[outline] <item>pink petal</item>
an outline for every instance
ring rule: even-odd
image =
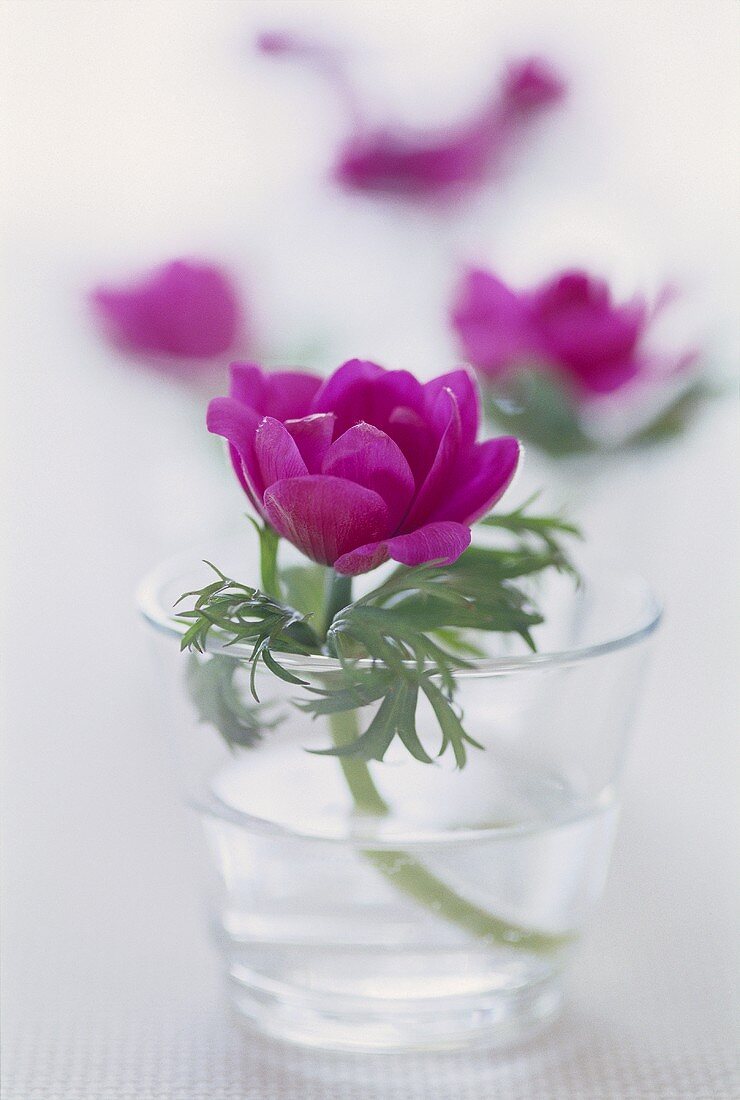
[[[424,411],[424,387],[409,371],[400,370],[396,371],[385,371],[373,379],[370,391],[371,406],[369,411],[372,423],[384,430],[386,422],[396,408],[401,407],[411,409],[420,413]]]
[[[264,403],[264,375],[261,369],[257,364],[246,362],[232,362],[230,366],[230,396],[258,412],[262,412]]]
[[[548,61],[542,58],[534,57],[510,64],[503,85],[503,101],[508,110],[524,115],[555,103],[562,99],[566,90],[565,83]]]
[[[348,428],[362,419],[366,419],[372,380],[385,373],[382,367],[371,362],[354,359],[347,362],[338,368],[322,385],[314,396],[310,412],[334,412],[337,417],[337,432],[341,434]]]
[[[542,345],[553,360],[578,373],[597,374],[603,362],[630,359],[646,323],[647,309],[645,302],[639,298],[619,307],[612,303],[608,286],[603,280],[592,278],[582,271],[567,271],[547,282],[532,295],[532,320],[538,327]]]
[[[439,438],[446,427],[446,407],[436,402],[441,391],[445,388],[452,390],[457,400],[461,422],[461,443],[463,448],[470,447],[475,441],[480,420],[480,395],[477,383],[469,370],[459,369],[433,379],[424,386],[425,403]]]
[[[290,419],[285,421],[285,426],[295,441],[306,465],[309,473],[320,473],[322,462],[333,436],[336,419],[334,413],[313,413],[298,419]]]
[[[573,364],[568,369],[569,375],[585,394],[601,395],[611,393],[646,372],[645,360],[635,356],[623,359],[607,360],[582,366]]]
[[[357,548],[346,553],[334,561],[334,568],[336,572],[346,575],[355,576],[371,571],[385,562],[389,559],[388,541],[376,541]]]
[[[412,198],[441,197],[457,185],[478,181],[484,166],[484,159],[479,150],[479,142],[468,137],[467,131],[451,129],[442,133],[404,132],[387,129],[356,135],[341,148],[334,170],[334,177],[341,186],[355,190],[384,193]]]
[[[443,389],[437,397],[432,414],[437,421],[442,415],[442,410],[446,410],[447,424],[441,438],[431,467],[421,487],[403,524],[404,532],[412,531],[426,521],[438,509],[450,487],[450,479],[459,458],[461,434],[461,420],[456,397],[450,389]]]
[[[265,414],[273,416],[277,419],[284,420],[304,417],[313,411],[311,407],[313,400],[323,381],[319,376],[304,372],[287,370],[271,372],[265,375]]]
[[[123,288],[100,288],[92,293],[92,303],[109,328],[115,341],[127,350],[136,353],[152,353],[187,359],[207,359],[226,353],[235,340],[240,321],[240,311],[235,289],[225,272],[210,263],[176,260],[153,271],[137,282]]]
[[[279,420],[303,417],[309,412],[312,399],[321,385],[321,379],[313,374],[297,371],[286,371],[264,372],[256,363],[236,362],[230,366],[231,379],[230,394],[262,415],[270,415]]]
[[[494,275],[481,270],[471,270],[463,280],[457,301],[452,310],[452,322],[460,338],[463,351],[468,360],[486,373],[497,374],[521,360],[538,354],[539,338],[529,318],[529,308],[526,296],[515,293]]]
[[[283,424],[271,417],[265,417],[258,426],[254,445],[263,485],[267,487],[283,479],[303,476],[308,473],[306,465],[293,438]]]
[[[460,472],[457,489],[447,498],[443,500],[433,514],[433,520],[451,520],[470,525],[487,512],[503,494],[511,482],[517,467],[520,453],[520,445],[514,437],[501,437],[477,444],[470,453],[466,469]]]
[[[411,469],[398,445],[383,432],[369,424],[359,423],[346,431],[329,447],[323,462],[322,473],[341,477],[372,490],[382,497],[388,508],[391,529],[395,529],[404,517],[414,492],[415,484]]]
[[[370,489],[333,476],[310,475],[276,482],[264,494],[264,511],[273,527],[311,559],[322,564],[330,565],[357,546],[376,541],[387,535],[389,528],[388,510],[381,497]]]
[[[452,522],[435,522],[426,525],[413,532],[363,546],[344,555],[335,562],[334,567],[338,572],[351,575],[367,572],[381,564],[390,557],[404,565],[413,566],[436,560],[441,564],[452,564],[464,551],[471,542],[471,531],[464,525]]]
[[[395,561],[408,566],[413,566],[432,561],[438,561],[442,564],[451,564],[467,549],[471,540],[471,532],[467,526],[454,522],[433,522],[407,534],[397,536],[387,542],[390,555]]]
[[[216,397],[209,403],[206,420],[208,430],[227,439],[230,445],[229,450],[231,461],[238,479],[255,506],[259,508],[263,487],[254,447],[255,435],[260,418],[253,410],[231,397]]]
[[[421,487],[432,465],[438,444],[438,440],[427,421],[418,413],[407,407],[398,407],[392,413],[384,430],[399,446],[406,458],[413,473],[416,486]]]

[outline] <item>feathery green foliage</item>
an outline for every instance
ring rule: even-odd
[[[464,729],[463,716],[455,702],[456,674],[484,653],[476,640],[485,632],[516,634],[534,651],[533,630],[544,618],[521,582],[550,568],[576,575],[563,546],[563,538],[579,536],[576,527],[560,518],[530,515],[530,501],[512,513],[488,516],[483,525],[498,529],[508,544],[500,547],[472,546],[452,565],[429,563],[416,567],[399,566],[372,591],[350,603],[348,578],[330,574],[325,606],[335,609],[321,634],[311,625],[308,607],[317,604],[321,578],[316,566],[293,567],[281,577],[276,566],[277,543],[261,536],[262,562],[275,590],[294,595],[302,611],[283,603],[277,597],[233,580],[211,565],[218,578],[202,589],[185,594],[196,598],[193,608],[179,615],[189,624],[180,644],[203,654],[211,637],[220,640],[224,648],[240,643],[249,643],[250,687],[256,703],[255,673],[260,662],[278,678],[305,691],[293,704],[314,718],[372,707],[366,727],[352,742],[317,751],[326,755],[381,761],[397,736],[414,758],[426,764],[450,750],[458,767],[465,766],[469,747],[482,748]],[[192,679],[199,715],[219,728],[230,745],[251,745],[268,726],[258,708],[240,705],[233,679],[236,661],[230,658],[226,669],[211,658]],[[336,658],[340,664],[308,683],[278,661],[275,654],[320,655]],[[417,732],[417,704],[425,698],[439,727],[439,745],[433,757]]]
[[[220,732],[231,751],[241,748],[250,748],[257,744],[266,732],[276,727],[283,719],[284,715],[274,713],[274,707],[270,704],[256,704],[244,699],[241,691],[235,682],[236,676],[243,668],[243,664],[234,658],[217,655],[200,656],[193,651],[189,656],[186,673],[186,687],[200,721],[212,725]]]

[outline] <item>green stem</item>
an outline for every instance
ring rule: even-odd
[[[571,938],[568,934],[555,935],[529,929],[507,922],[461,896],[430,872],[417,860],[406,853],[396,850],[375,849],[363,851],[363,855],[393,886],[439,917],[488,942],[546,955],[569,943]],[[339,762],[358,811],[382,815],[388,812],[389,807],[375,786],[366,762],[340,756]],[[347,711],[328,716],[335,745],[340,746],[355,740],[358,732],[355,712]]]
[[[279,540],[278,534],[266,523],[261,526],[252,520],[259,537],[260,547],[260,562],[261,588],[264,593],[278,600],[282,600],[282,595],[277,566],[277,555]]]
[[[357,810],[363,813],[385,815],[390,809],[375,785],[366,762],[355,758],[341,756],[337,758]],[[351,711],[328,715],[334,744],[338,747],[345,745],[356,739],[357,734],[355,713]]]
[[[430,872],[418,861],[403,851],[379,849],[367,849],[362,854],[393,886],[439,917],[488,942],[544,954],[554,952],[570,940],[569,935],[553,935],[512,924],[499,918],[461,896]],[[389,807],[376,787],[366,761],[350,757],[338,757],[339,763],[356,808],[359,812],[381,816],[389,813]],[[327,569],[324,630],[328,629],[335,615],[352,601],[352,579]],[[329,715],[329,723],[334,743],[338,748],[354,741],[359,737],[356,711],[346,711]]]
[[[336,573],[333,569],[328,568],[326,572],[325,603],[325,609],[323,629],[325,635],[336,614],[352,603],[352,577]]]

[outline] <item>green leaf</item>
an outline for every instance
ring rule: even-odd
[[[454,710],[449,699],[448,700],[430,678],[426,677],[422,681],[420,686],[426,695],[433,709],[443,735],[439,756],[443,755],[449,745],[451,745],[458,769],[464,767],[466,762],[466,743],[483,750],[482,745],[467,734],[463,727],[460,719]]]
[[[283,715],[269,715],[274,706],[270,704],[250,705],[245,703],[235,683],[235,676],[243,664],[233,658],[214,656],[202,659],[194,653],[189,657],[186,668],[186,685],[189,696],[196,709],[200,721],[211,725],[218,730],[231,750],[252,747],[261,739],[265,732],[274,728],[283,720]]]
[[[549,567],[577,576],[576,571],[563,545],[563,537],[582,539],[582,534],[578,527],[561,516],[531,515],[529,508],[539,494],[535,494],[511,513],[491,513],[480,521],[483,526],[500,530],[516,537],[518,545],[510,550],[493,550],[489,548],[471,547],[468,552],[467,566],[479,569],[486,564],[500,576],[512,577],[538,573]],[[495,564],[494,555],[499,555],[499,563]]]
[[[220,580],[185,596],[196,597],[193,609],[179,613],[180,620],[193,620],[181,640],[181,648],[205,652],[209,636],[213,630],[221,631],[224,647],[245,643],[252,643],[250,679],[252,693],[256,701],[255,677],[259,660],[275,675],[288,683],[303,686],[305,682],[284,668],[275,658],[274,652],[301,654],[320,652],[320,642],[310,625],[307,616],[252,587],[232,580],[212,565]]]
[[[419,685],[412,677],[408,677],[399,684],[398,690],[399,698],[397,706],[397,720],[396,731],[407,750],[414,758],[423,763],[432,763],[432,759],[423,747],[418,737],[415,719]]]
[[[351,668],[346,668],[341,678],[339,687],[323,689],[309,687],[307,692],[316,697],[294,703],[297,708],[316,717],[356,710],[376,702],[384,696],[393,682],[393,674],[381,666],[377,666],[369,670],[359,671],[353,679]]]
[[[399,692],[397,686],[388,688],[366,731],[355,740],[348,744],[321,750],[307,750],[316,755],[344,757],[350,756],[367,761],[372,760],[382,761],[387,750],[397,732],[397,720]]]
[[[699,379],[677,397],[650,422],[627,439],[624,445],[635,447],[650,446],[676,437],[685,430],[701,408],[713,395],[712,387],[702,379]]]
[[[195,605],[180,616],[188,624],[182,647],[204,651],[212,631],[216,631],[226,646],[249,643],[250,687],[257,703],[256,674],[260,662],[274,676],[306,691],[293,704],[313,718],[373,708],[366,728],[349,743],[318,752],[363,760],[381,760],[396,736],[415,759],[430,764],[434,756],[417,732],[416,717],[420,692],[427,698],[440,730],[438,756],[451,751],[459,768],[465,765],[468,747],[482,748],[464,729],[464,717],[456,706],[457,673],[469,666],[470,658],[483,655],[476,638],[483,632],[516,633],[534,650],[532,631],[544,619],[522,581],[549,568],[575,572],[564,548],[564,539],[579,535],[575,527],[560,517],[534,516],[528,511],[531,501],[511,513],[491,515],[484,524],[497,529],[507,544],[499,547],[471,547],[453,564],[428,563],[415,567],[399,566],[373,590],[352,603],[349,579],[329,573],[327,607],[334,613],[323,639],[309,623],[310,610],[317,610],[326,572],[313,566],[295,567],[283,574],[284,589],[302,605],[299,609],[251,587],[237,583],[213,567],[219,579],[189,594]],[[322,676],[322,687],[310,686],[277,659],[280,653],[337,655],[340,668]]]

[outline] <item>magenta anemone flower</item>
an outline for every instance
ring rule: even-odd
[[[90,298],[93,308],[116,345],[133,354],[163,356],[173,359],[208,359],[222,355],[233,348],[240,324],[240,310],[236,291],[228,275],[217,267],[208,263],[179,259],[159,267],[126,286],[117,288],[101,287],[93,291]]]
[[[349,190],[398,196],[416,200],[447,200],[457,198],[483,183],[500,165],[503,155],[515,144],[529,120],[563,98],[566,85],[546,60],[532,58],[509,65],[501,81],[497,83],[485,102],[470,118],[436,130],[417,129],[394,124],[378,128],[365,122],[340,53],[321,43],[284,33],[270,32],[258,38],[258,49],[271,56],[293,57],[310,63],[330,80],[347,108],[351,132],[338,151],[333,173],[338,183]]]
[[[576,396],[586,398],[611,393],[633,381],[666,376],[685,366],[694,355],[660,359],[645,349],[644,341],[650,322],[667,295],[652,308],[640,296],[622,304],[614,304],[607,283],[576,269],[557,274],[533,290],[515,291],[490,272],[478,269],[465,274],[452,310],[452,321],[467,359],[490,379],[498,379],[522,367],[552,368],[569,381]]]
[[[516,439],[508,436],[476,443],[480,414],[479,395],[475,381],[464,368],[422,384],[407,371],[388,371],[370,361],[350,360],[325,380],[307,373],[288,371],[264,374],[256,364],[236,363],[231,366],[231,394],[210,401],[207,420],[209,431],[226,437],[237,478],[259,514],[279,533],[311,559],[350,576],[367,572],[391,558],[408,566],[436,560],[447,565],[457,559],[470,543],[470,525],[492,507],[509,485],[517,466],[520,449]]]

